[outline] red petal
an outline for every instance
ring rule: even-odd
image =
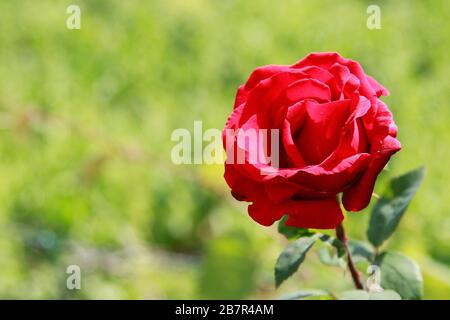
[[[308,101],[306,104],[307,115],[302,128],[295,141],[298,148],[306,161],[310,165],[319,164],[332,153],[339,143],[340,133],[349,115],[349,100],[341,100],[323,104],[319,104]]]
[[[302,228],[329,229],[334,229],[343,219],[343,215],[338,202],[337,202],[336,198],[328,198],[330,199],[316,200],[306,200],[290,201],[288,207],[288,218],[286,222],[286,226],[292,226]]]
[[[394,138],[390,136],[385,138],[384,144],[388,151],[377,153],[373,158],[368,168],[358,182],[354,184],[343,193],[343,204],[347,211],[359,211],[367,207],[370,202],[376,180],[379,174],[389,160],[391,156],[401,148],[400,143]]]
[[[270,200],[265,192],[259,194],[257,199],[254,200],[252,204],[248,208],[248,212],[251,218],[262,225],[266,226],[270,226],[276,221],[280,220],[285,213],[285,208],[284,204],[275,204]]]
[[[314,99],[320,102],[325,102],[330,101],[331,95],[329,87],[325,84],[317,80],[313,79],[303,79],[293,83],[286,89],[286,93],[287,97],[290,101],[295,102],[305,99]]]
[[[378,97],[382,96],[380,95],[387,96],[389,95],[389,91],[375,80],[373,77],[369,76],[367,76],[367,79],[370,84],[374,90],[375,90]]]
[[[277,73],[287,69],[287,66],[277,65],[268,65],[259,67],[254,70],[247,81],[245,85],[242,85],[238,88],[235,100],[234,109],[240,105],[247,100],[248,95],[249,91],[255,87],[259,82],[276,74]]]

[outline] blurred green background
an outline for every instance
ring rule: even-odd
[[[385,179],[424,164],[427,168],[426,179],[387,248],[401,251],[417,259],[424,273],[426,298],[450,299],[450,204],[449,200],[450,160],[450,46],[449,1],[275,1],[189,0],[141,1],[59,0],[2,0],[0,8],[0,298],[84,298],[88,299],[221,298],[276,298],[298,289],[321,288],[339,291],[352,287],[350,276],[338,268],[319,266],[317,255],[311,251],[301,271],[275,291],[273,280],[273,266],[286,241],[272,228],[261,227],[246,216],[246,205],[233,200],[222,177],[223,165],[173,165],[170,160],[172,130],[179,128],[193,129],[193,120],[203,120],[203,128],[222,128],[232,108],[235,91],[255,67],[267,64],[291,64],[312,51],[338,51],[341,55],[360,61],[364,68],[390,90],[391,96],[384,99],[394,113],[403,150],[395,156],[375,190],[382,192]],[[364,239],[368,213],[349,214],[345,224],[352,238]],[[82,273],[82,290],[66,290],[66,267],[71,264],[80,265]],[[371,4],[379,5],[382,13],[381,30],[368,30],[366,8]],[[81,30],[68,30],[66,9],[71,3],[81,6]]]

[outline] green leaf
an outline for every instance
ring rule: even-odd
[[[313,289],[309,290],[302,290],[287,294],[281,297],[280,300],[292,300],[303,299],[311,297],[330,297],[330,293],[326,291],[317,289]]]
[[[361,290],[351,290],[343,292],[340,296],[340,300],[401,300],[401,298],[399,294],[394,291],[390,290],[386,290],[381,292],[369,292]]]
[[[392,290],[385,290],[381,292],[376,292],[370,293],[370,300],[401,300],[401,296],[396,292]]]
[[[423,292],[423,281],[420,268],[416,262],[403,254],[392,252],[382,253],[376,260],[376,263],[380,266],[381,276],[381,286],[385,289],[392,289],[399,293],[403,299],[421,299]]]
[[[325,235],[320,237],[320,238],[325,245],[321,247],[316,251],[318,255],[319,259],[323,264],[331,266],[338,266],[345,269],[347,266],[345,258],[344,260],[345,250],[340,240],[330,236]],[[373,262],[375,258],[375,254],[373,248],[368,244],[361,241],[349,240],[348,244],[350,252],[352,256],[354,262],[357,263],[364,261]]]
[[[424,166],[399,177],[392,179],[389,184],[388,193],[384,195],[376,204],[373,209],[371,215],[367,233],[369,241],[376,247],[379,247],[386,239],[390,237],[395,230],[424,177],[425,171]]]
[[[284,215],[278,224],[278,232],[282,234],[288,239],[296,239],[302,237],[308,237],[313,235],[315,233],[307,229],[303,228],[299,228],[290,226],[286,226],[287,215]]]
[[[311,237],[303,237],[288,245],[284,251],[280,255],[277,260],[275,267],[275,282],[277,287],[294,273],[295,273],[302,262],[304,261],[306,254],[315,242],[317,238],[313,236]]]
[[[369,245],[368,244],[361,241],[353,240],[349,240],[348,244],[350,252],[356,263],[359,259],[362,259],[366,260],[370,262],[373,262],[375,258],[375,254],[373,248]]]
[[[340,296],[339,300],[369,300],[369,293],[363,290],[348,290],[350,291],[345,291],[340,294]]]
[[[328,235],[320,235],[319,239],[324,243],[333,246],[337,251],[338,258],[339,257],[343,257],[345,254],[345,249],[343,244],[340,240],[335,237]]]
[[[338,266],[345,269],[346,267],[346,263],[343,257],[345,254],[345,249],[341,241],[336,238],[332,236],[326,235],[320,235],[319,239],[320,239],[323,244],[316,252],[317,252],[319,259],[323,264],[330,266]]]
[[[316,251],[321,262],[322,263],[329,266],[338,266],[344,269],[346,268],[346,263],[344,259],[338,256],[336,252],[329,247],[324,246],[316,250]]]

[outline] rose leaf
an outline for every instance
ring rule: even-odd
[[[384,241],[390,237],[395,230],[424,177],[425,171],[424,167],[421,167],[391,180],[386,194],[381,197],[374,207],[372,211],[367,232],[368,239],[375,247],[379,247]]]
[[[381,292],[369,292],[362,290],[350,290],[348,291],[342,292],[339,299],[342,300],[401,300],[401,296],[397,293],[395,291],[389,290],[385,290]]]
[[[377,257],[376,262],[380,266],[381,278],[381,286],[385,289],[389,289],[397,291],[403,299],[420,299],[423,294],[423,280],[420,268],[416,262],[403,254],[392,252],[386,252]]]
[[[295,241],[288,245],[278,258],[275,267],[275,282],[277,288],[289,277],[296,272],[302,262],[304,261],[306,254],[315,242],[317,238],[313,236],[311,237],[303,237]]]

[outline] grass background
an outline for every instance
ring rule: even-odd
[[[403,173],[420,165],[428,167],[426,179],[387,248],[404,252],[418,260],[425,276],[425,298],[450,298],[450,208],[449,195],[450,91],[450,25],[445,13],[450,11],[450,1],[412,1],[297,1],[170,0],[164,1],[34,0],[0,1],[0,298],[186,298],[276,298],[286,293],[305,288],[325,288],[337,291],[352,287],[349,275],[338,268],[319,266],[317,256],[311,251],[301,271],[276,291],[273,284],[273,264],[286,243],[274,228],[263,228],[247,218],[245,205],[232,200],[222,177],[223,166],[171,165],[171,132],[177,128],[193,129],[193,120],[202,120],[204,128],[222,128],[231,109],[236,89],[255,67],[266,64],[291,64],[312,51],[338,51],[341,55],[360,61],[364,68],[390,90],[391,96],[384,99],[394,114],[403,148],[395,157],[375,190],[382,193],[385,178]],[[353,238],[364,239],[368,213],[349,214],[345,224]],[[80,265],[82,272],[82,290],[66,290],[66,267],[72,264]],[[81,6],[82,30],[68,30],[66,9],[71,3]],[[382,16],[380,30],[368,30],[366,8],[371,4],[380,5]]]

